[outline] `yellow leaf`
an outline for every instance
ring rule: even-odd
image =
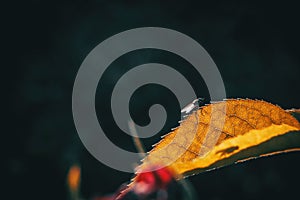
[[[252,147],[257,147],[261,144],[268,141],[277,136],[282,135],[288,132],[297,130],[296,128],[284,124],[282,125],[271,125],[271,126],[261,130],[252,130],[245,134],[225,141],[216,147],[204,157],[199,157],[194,159],[190,162],[178,162],[174,163],[173,168],[177,169],[177,173],[182,174],[194,174],[211,168],[218,167],[226,165],[231,164],[238,161],[242,161],[261,156],[269,155],[278,151],[270,152],[266,149],[261,149],[261,152],[254,154],[253,149],[252,150],[252,154],[246,156],[244,151]],[[284,153],[284,150],[279,151]]]
[[[282,109],[278,106],[260,100],[238,99],[229,99],[224,101],[218,102],[201,107],[200,109],[186,117],[179,127],[175,129],[164,137],[149,153],[139,168],[141,171],[145,166],[152,165],[161,165],[168,166],[179,174],[188,175],[193,174],[253,158],[289,151],[300,150],[300,140],[299,133],[290,131],[300,131],[300,124],[289,112]]]

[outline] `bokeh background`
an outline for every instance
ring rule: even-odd
[[[263,99],[279,105],[285,108],[300,107],[300,91],[299,80],[300,70],[299,7],[291,1],[177,1],[165,0],[161,1],[129,0],[108,1],[98,0],[29,0],[6,2],[2,7],[3,58],[2,67],[2,100],[4,100],[2,115],[5,119],[2,125],[2,155],[1,163],[3,199],[69,199],[65,181],[68,168],[76,162],[82,166],[82,183],[81,192],[83,197],[89,199],[97,195],[112,193],[123,183],[129,180],[132,175],[114,170],[100,163],[88,153],[80,141],[73,122],[71,106],[71,97],[73,84],[77,71],[85,57],[93,48],[108,37],[125,30],[138,27],[155,26],[173,29],[186,34],[198,41],[209,53],[217,65],[223,77],[228,98],[252,98]],[[239,199],[289,199],[299,196],[300,162],[300,153],[290,153],[227,167],[195,176],[189,178],[198,193],[200,199],[212,200]],[[209,96],[205,84],[200,76],[195,76],[188,63],[172,54],[157,50],[141,50],[124,55],[114,62],[102,77],[98,87],[96,102],[97,115],[109,138],[117,145],[125,149],[136,151],[130,137],[120,131],[111,118],[109,98],[114,84],[127,70],[139,64],[151,62],[157,62],[169,65],[179,70],[189,78],[199,96],[209,101]],[[158,85],[147,85],[135,93],[130,104],[131,113],[136,122],[142,125],[148,123],[147,110],[153,103],[160,103],[166,106],[168,113],[168,120],[160,135],[166,133],[173,127],[177,126],[179,104],[170,91]],[[159,138],[158,136],[143,141],[148,151]]]

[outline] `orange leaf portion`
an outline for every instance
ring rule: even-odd
[[[75,165],[73,165],[69,170],[67,178],[67,182],[70,189],[70,190],[75,191],[77,191],[79,187],[80,183],[80,178],[81,170],[79,166]]]
[[[286,111],[275,105],[259,100],[231,99],[207,105],[202,107],[198,110],[187,117],[181,122],[180,126],[165,136],[149,153],[140,168],[146,165],[151,164],[167,165],[172,168],[179,174],[191,174],[234,163],[246,159],[267,155],[277,151],[282,152],[286,150],[294,148],[295,146],[290,146],[283,142],[286,138],[281,138],[289,132],[300,130],[300,123],[291,115]],[[273,142],[271,147],[265,145],[269,142]],[[295,147],[300,147],[300,139]]]
[[[252,147],[258,147],[258,145],[262,144],[270,140],[274,137],[288,133],[286,132],[298,130],[296,128],[283,124],[285,125],[271,125],[271,126],[261,130],[252,130],[247,133],[243,135],[238,136],[235,138],[231,138],[223,142],[219,145],[214,148],[203,158],[199,157],[194,159],[190,162],[178,162],[174,163],[173,168],[177,169],[177,173],[182,174],[194,174],[202,171],[211,167],[217,167],[233,163],[238,161],[242,161],[261,156],[269,155],[272,154],[264,151],[268,151],[266,149],[262,150],[258,155],[253,153],[245,157],[242,152]],[[280,150],[283,152],[285,150]],[[299,148],[296,150],[300,150]]]

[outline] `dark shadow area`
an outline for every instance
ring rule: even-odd
[[[263,99],[285,108],[300,108],[300,86],[299,81],[300,69],[299,34],[300,36],[299,21],[300,17],[298,5],[292,1],[184,1],[176,2],[168,0],[157,1],[131,0],[106,1],[100,0],[29,0],[5,2],[2,6],[2,44],[2,97],[4,101],[2,115],[4,119],[2,131],[3,157],[1,162],[2,170],[3,199],[25,199],[38,200],[67,199],[66,175],[69,167],[75,163],[80,163],[82,170],[81,192],[84,198],[89,199],[96,195],[112,193],[123,183],[128,181],[133,175],[114,170],[97,161],[85,148],[79,138],[72,118],[72,88],[79,67],[90,51],[102,41],[115,34],[132,28],[152,26],[177,30],[195,39],[206,49],[217,65],[224,81],[228,98],[240,98]],[[205,173],[189,178],[201,199],[209,200],[262,199],[283,200],[298,196],[300,157],[300,153],[290,153],[272,157],[255,160]],[[162,63],[174,67],[187,76],[199,97],[210,98],[205,84],[201,76],[195,76],[188,62],[167,52],[151,50],[143,50],[129,53],[115,61],[106,72],[98,86],[96,97],[96,108],[99,120],[109,132],[109,138],[116,144],[128,150],[135,151],[131,138],[117,127],[109,112],[111,89],[119,77],[133,66],[150,62]],[[148,108],[155,103],[164,104],[168,112],[167,122],[163,130],[155,137],[143,140],[147,149],[151,149],[151,144],[156,143],[159,137],[178,125],[179,116],[178,111],[179,105],[173,94],[165,88],[157,85],[147,85],[138,90],[132,97],[130,106],[132,117],[141,125],[147,123]]]

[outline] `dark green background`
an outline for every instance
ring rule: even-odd
[[[68,167],[78,161],[82,167],[82,196],[89,199],[94,195],[111,193],[133,175],[116,171],[101,164],[86,151],[79,139],[72,119],[71,100],[73,82],[82,61],[93,48],[108,37],[125,30],[138,27],[155,26],[173,29],[186,34],[198,41],[209,53],[216,63],[223,77],[228,97],[235,97],[263,99],[279,105],[285,108],[300,107],[299,95],[300,55],[299,7],[289,1],[175,1],[168,0],[156,1],[134,0],[113,1],[89,0],[29,0],[25,1],[13,1],[2,6],[2,40],[3,59],[2,66],[2,100],[4,100],[2,114],[5,120],[2,126],[3,157],[1,162],[3,191],[2,199],[67,199],[65,180]],[[290,199],[299,194],[299,183],[300,153],[292,153],[248,162],[199,175],[190,178],[201,199],[211,200],[232,199]],[[114,62],[101,80],[97,93],[96,106],[99,119],[111,140],[123,148],[134,150],[131,139],[119,130],[112,121],[109,109],[109,95],[116,80],[127,70],[136,65],[155,61],[179,68],[190,78],[199,97],[209,98],[206,87],[201,77],[194,76],[187,63],[174,55],[156,50],[143,50],[127,54]],[[160,102],[166,106],[169,114],[168,122],[161,133],[167,132],[178,123],[178,103],[169,91],[157,85],[148,85],[137,91],[133,97],[130,106],[133,117],[141,124],[147,124],[146,110],[151,104]],[[158,141],[159,136],[143,141],[149,150],[151,144]]]

